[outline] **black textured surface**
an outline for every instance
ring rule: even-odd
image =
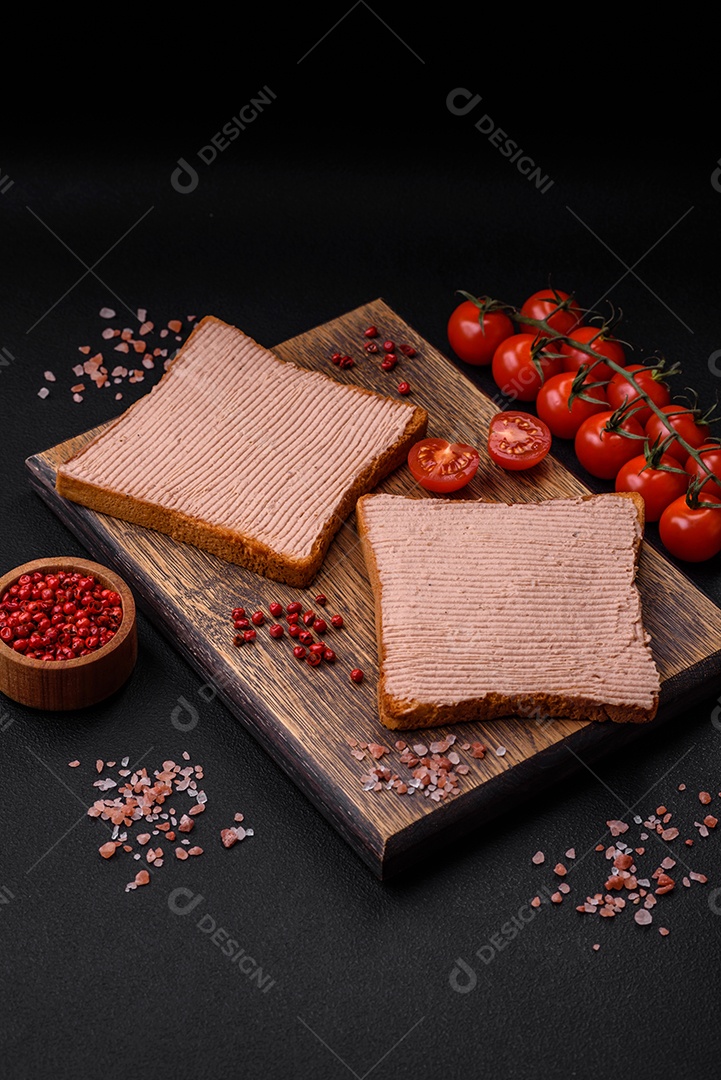
[[[396,882],[380,885],[217,701],[203,701],[195,675],[141,617],[139,664],[131,681],[114,699],[84,715],[43,716],[1,700],[0,933],[3,954],[2,1061],[7,1077],[114,1078],[159,1069],[179,1077],[465,1076],[595,1078],[630,1068],[637,1077],[717,1075],[720,1040],[712,1009],[719,992],[720,836],[678,850],[679,857],[710,880],[661,898],[652,927],[576,915],[572,901],[601,887],[606,821],[668,805],[686,837],[699,817],[698,791],[721,789],[720,731],[712,698],[615,759],[593,767]],[[711,131],[701,137],[674,112],[679,84],[651,78],[622,106],[608,96],[608,78],[644,62],[628,47],[602,79],[575,78],[557,49],[547,62],[519,49],[523,94],[479,61],[492,44],[481,32],[439,62],[434,28],[359,4],[344,17],[307,16],[284,26],[280,53],[269,48],[270,25],[258,34],[252,70],[239,61],[240,41],[222,31],[183,78],[177,37],[145,41],[138,21],[104,42],[123,72],[92,69],[88,57],[71,56],[44,74],[54,97],[11,118],[0,146],[2,253],[0,348],[11,354],[0,370],[2,572],[37,556],[85,552],[29,489],[24,457],[113,416],[149,386],[124,387],[123,403],[91,387],[80,405],[70,395],[78,346],[98,338],[100,306],[146,308],[157,323],[182,314],[218,314],[270,345],[381,295],[441,350],[456,288],[491,293],[516,304],[550,278],[591,306],[606,298],[623,309],[626,338],[684,364],[683,378],[708,404],[717,397],[719,336],[717,255],[721,197],[711,181],[721,148]],[[198,832],[206,854],[183,864],[169,858],[148,888],[124,894],[133,860],[101,861],[102,825],[85,817],[97,758],[138,760],[153,768],[186,749],[204,766],[209,806]],[[486,112],[555,182],[543,195],[473,126]],[[199,162],[196,152],[266,85],[276,97],[210,165]],[[551,868],[571,844],[578,854],[569,898],[530,917],[529,898],[554,883]],[[215,924],[255,959],[274,984],[263,994],[205,932]],[[230,851],[221,848],[216,833],[240,809],[257,835]],[[199,185],[186,195],[169,181],[180,157],[196,162]],[[459,86],[484,97],[466,117],[451,114],[445,96]],[[180,696],[198,706],[199,723],[181,734],[170,719]],[[689,573],[718,603],[721,596],[717,561]],[[203,898],[183,917],[168,906],[175,888]],[[651,837],[643,867],[652,871],[665,853]],[[58,376],[46,401],[36,397],[47,368]],[[148,98],[136,105],[121,92],[130,83]],[[548,854],[545,869],[530,865],[538,847]],[[150,56],[172,66],[161,82]],[[256,32],[238,31],[246,51]]]

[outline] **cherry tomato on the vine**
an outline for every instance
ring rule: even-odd
[[[488,434],[488,443],[489,455],[494,462],[507,470],[518,471],[529,468],[537,464],[545,458],[550,448],[552,439],[550,430],[543,421],[525,412],[509,410],[499,413],[491,419]]]
[[[587,346],[595,352],[623,367],[627,364],[624,350],[620,343],[601,328],[594,326],[577,326],[572,332],[570,341],[561,343],[558,350],[563,356],[564,371],[577,372],[583,364],[590,368],[587,378],[589,382],[598,382],[610,380],[616,373],[611,367],[590,355],[581,348],[576,347],[574,343]]]
[[[636,492],[642,495],[645,505],[646,520],[653,522],[658,521],[662,513],[669,504],[686,493],[689,477],[685,471],[670,471],[680,469],[679,462],[669,454],[661,455],[657,466],[649,465],[643,453],[632,458],[621,466],[616,477],[615,488],[616,492]]]
[[[458,305],[451,314],[448,322],[447,333],[450,346],[454,353],[464,362],[475,365],[489,365],[492,361],[495,350],[502,341],[515,333],[514,326],[509,317],[501,310],[497,310],[487,298],[482,297],[477,300],[467,299]]]
[[[698,414],[693,409],[675,404],[667,404],[661,408],[673,430],[693,448],[698,449],[708,437],[710,429],[708,424],[699,422]],[[651,443],[664,441],[672,434],[667,425],[653,412],[645,424],[645,430]],[[674,440],[670,443],[665,452],[676,458],[680,463],[685,464],[688,454],[678,441]]]
[[[573,439],[582,423],[597,412],[608,411],[609,406],[603,388],[599,386],[582,391],[587,397],[576,396],[569,407],[569,400],[576,375],[572,372],[562,372],[549,378],[540,389],[536,401],[536,407],[539,417],[545,421],[554,436],[566,439]]]
[[[694,458],[689,455],[685,463],[686,472],[692,477],[698,478],[702,483],[699,497],[703,502],[710,496],[721,498],[721,487],[714,480],[710,479],[708,470],[721,480],[721,446],[717,442],[701,446],[697,451],[706,468],[698,464]]]
[[[626,374],[616,373],[609,382],[606,391],[609,403],[614,410],[626,403],[640,402],[636,407],[630,406],[629,410],[642,427],[653,413],[650,407],[640,404],[643,399],[627,379]],[[671,403],[671,393],[668,384],[654,377],[652,369],[639,365],[631,365],[626,368],[626,372],[632,374],[639,386],[657,406],[662,407]]]
[[[503,393],[513,399],[526,402],[535,400],[542,385],[547,379],[561,371],[561,359],[545,356],[538,335],[527,333],[519,333],[507,338],[497,347],[492,360],[492,376]],[[537,369],[534,357],[540,365],[542,374]]]
[[[690,507],[685,496],[681,496],[668,505],[659,519],[659,533],[662,543],[671,554],[682,561],[699,562],[712,558],[721,551],[721,499],[703,494],[702,501],[717,504],[718,508],[699,507],[695,508]]]
[[[610,411],[595,414],[583,422],[575,437],[575,451],[580,464],[592,475],[601,479],[614,479],[622,465],[638,454],[644,435],[642,427],[634,417],[623,417],[618,430],[610,431],[605,430],[606,425],[614,414]]]
[[[550,328],[561,334],[566,334],[580,324],[583,314],[580,308],[572,295],[561,290],[549,287],[535,292],[525,300],[520,310],[521,315],[540,320],[545,320]]]
[[[477,471],[480,459],[478,451],[474,447],[464,444],[452,443],[440,438],[427,438],[414,443],[408,455],[408,466],[415,480],[425,488],[436,493],[447,493],[456,491],[468,484]]]

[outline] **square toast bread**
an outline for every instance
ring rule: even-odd
[[[599,495],[516,504],[376,494],[360,498],[355,513],[374,596],[379,662],[378,708],[382,724],[392,729],[411,729],[513,716],[543,721],[557,717],[637,723],[651,721],[657,710],[660,679],[642,621],[641,602],[635,579],[644,521],[643,498],[632,493]]]
[[[341,383],[324,374],[283,361],[236,328],[210,315],[197,324],[157,385],[57,470],[56,489],[61,496],[103,513],[154,529],[273,579],[304,587],[316,576],[332,540],[360,496],[368,492],[405,460],[411,445],[426,433],[427,412],[414,404]]]

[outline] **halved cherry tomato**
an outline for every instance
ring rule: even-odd
[[[636,492],[642,495],[645,505],[645,519],[652,522],[658,521],[666,507],[676,499],[685,496],[689,480],[688,474],[684,471],[671,471],[681,469],[678,461],[669,454],[663,454],[658,461],[658,466],[649,465],[644,454],[640,454],[622,465],[616,477],[615,488],[616,492]]]
[[[574,372],[563,372],[549,378],[540,389],[536,401],[536,408],[539,416],[548,426],[554,436],[566,439],[573,439],[584,420],[598,412],[607,411],[609,407],[603,388],[599,386],[583,391],[591,401],[576,395],[569,407],[569,400],[576,375]]]
[[[631,365],[626,368],[626,372],[631,373],[638,384],[658,407],[662,407],[671,403],[671,394],[669,386],[660,379],[654,378],[652,370],[641,365]],[[639,402],[644,401],[628,381],[625,374],[616,373],[609,382],[606,391],[609,403],[614,410],[618,408],[626,402]],[[634,418],[643,426],[652,414],[652,410],[647,406],[640,404],[636,407],[630,407],[628,411],[633,413]]]
[[[603,479],[614,479],[622,465],[638,454],[644,434],[642,427],[633,416],[623,417],[617,431],[605,431],[606,425],[613,415],[611,411],[596,413],[583,422],[576,435],[574,444],[576,455],[581,465],[593,476]]]
[[[706,423],[699,423],[699,414],[693,409],[675,404],[670,404],[661,407],[661,411],[665,414],[671,427],[694,449],[698,449],[708,437],[711,427]],[[662,443],[672,434],[666,424],[653,412],[645,423],[645,430],[652,444],[657,440]],[[665,452],[676,458],[680,463],[685,464],[688,454],[678,441],[674,440],[669,445]]]
[[[491,419],[488,434],[488,448],[491,459],[497,464],[508,470],[519,471],[535,466],[546,457],[551,445],[551,433],[545,422],[528,413],[510,410],[499,413]]]
[[[474,365],[489,365],[492,361],[495,350],[502,341],[514,334],[515,330],[510,318],[502,311],[493,309],[493,302],[482,296],[476,300],[468,299],[457,306],[451,314],[447,328],[448,340],[453,351],[461,360]]]
[[[581,323],[583,314],[575,299],[567,292],[549,287],[538,291],[529,296],[523,304],[520,310],[521,314],[530,318],[546,321],[549,326],[560,334],[567,334]]]
[[[477,449],[465,444],[452,443],[440,438],[425,438],[413,445],[408,456],[408,466],[415,480],[426,489],[436,493],[447,493],[461,489],[472,479],[478,468],[480,458]]]
[[[610,380],[616,372],[607,365],[574,346],[574,342],[587,346],[595,352],[624,367],[626,363],[625,353],[621,345],[616,339],[604,332],[602,328],[588,325],[575,327],[571,334],[571,340],[560,344],[558,350],[563,356],[564,371],[577,372],[583,364],[591,368],[587,377],[590,382],[598,382]]]
[[[694,509],[689,506],[685,495],[674,500],[663,512],[659,521],[659,534],[662,542],[669,552],[681,561],[700,562],[712,558],[721,551],[721,500],[704,494],[701,497],[704,502],[718,504],[718,508],[698,507]]]
[[[550,358],[544,354],[541,341],[536,334],[520,333],[507,338],[497,347],[492,360],[492,375],[501,392],[512,399],[526,402],[535,400],[542,385],[551,376],[561,372],[562,367],[560,358]],[[534,356],[540,365],[541,374],[534,363]]]
[[[684,465],[687,473],[703,482],[699,495],[701,501],[706,501],[709,496],[721,498],[721,488],[714,480],[710,479],[707,469],[711,471],[717,478],[721,479],[721,445],[713,443],[699,447],[698,452],[707,470],[699,465],[690,454]]]

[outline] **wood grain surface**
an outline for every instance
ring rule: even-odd
[[[663,682],[658,716],[651,724],[629,725],[519,717],[402,734],[406,742],[428,742],[452,733],[460,743],[480,741],[489,748],[482,761],[459,752],[468,769],[457,795],[438,803],[416,791],[412,797],[389,790],[364,790],[361,779],[376,761],[354,759],[346,739],[383,744],[393,750],[381,762],[408,779],[410,775],[393,748],[397,735],[380,725],[376,700],[377,669],[372,596],[352,514],[342,525],[313,584],[304,591],[275,583],[159,533],[104,516],[58,497],[54,487],[55,469],[97,432],[87,432],[27,460],[33,486],[94,557],[112,566],[135,588],[139,605],[238,717],[378,876],[386,878],[536,792],[638,736],[651,738],[660,725],[695,700],[711,696],[721,684],[721,611],[653,547],[643,544],[638,577],[646,625]],[[273,348],[281,358],[393,396],[401,379],[410,382],[413,400],[429,411],[429,434],[483,447],[489,418],[500,408],[380,299]],[[337,663],[313,669],[292,657],[292,639],[272,640],[263,626],[253,644],[235,648],[230,610],[239,604],[250,610],[299,599],[309,608],[320,591],[329,597],[324,616],[340,611],[346,626],[322,636],[338,655]],[[457,497],[517,502],[588,493],[588,489],[552,455],[528,474],[503,472],[484,457],[476,478]],[[418,352],[414,358],[401,357],[395,371],[388,373],[364,349],[363,329],[373,323],[379,328],[379,339],[411,344]],[[402,466],[378,490],[430,498]],[[348,371],[332,367],[329,357],[335,350],[351,355],[357,363]],[[366,673],[361,686],[349,681],[349,671],[358,666]]]

